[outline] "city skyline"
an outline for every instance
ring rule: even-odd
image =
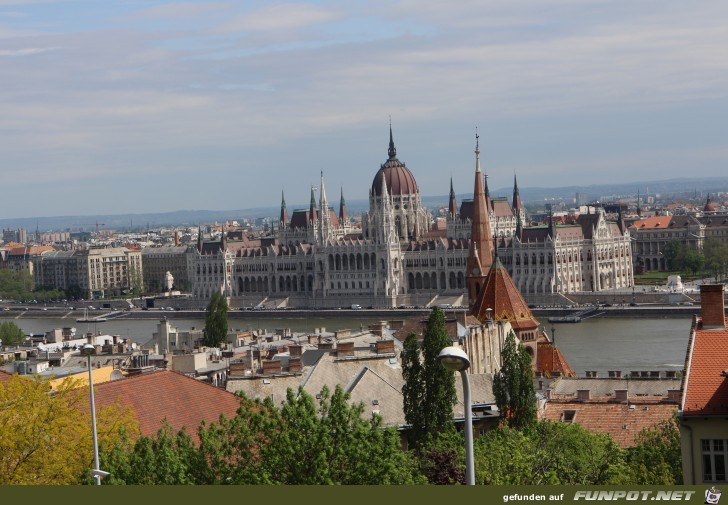
[[[288,201],[303,202],[323,169],[330,201],[342,185],[347,199],[365,199],[375,172],[386,159],[390,116],[399,158],[412,170],[423,195],[445,194],[452,175],[456,193],[466,193],[472,185],[476,125],[480,134],[483,165],[492,187],[508,187],[517,173],[520,187],[553,187],[694,176],[722,176],[728,157],[722,126],[728,108],[727,5],[713,1],[610,2],[565,0],[545,2],[374,2],[343,4],[332,2],[123,2],[0,0],[0,52],[4,89],[0,144],[4,160],[1,218],[167,212],[188,208],[218,210],[275,206],[284,190]]]

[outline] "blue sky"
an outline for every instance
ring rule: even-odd
[[[289,206],[305,205],[322,169],[330,201],[337,199],[341,185],[347,199],[367,198],[373,175],[386,158],[390,115],[399,158],[412,170],[424,195],[447,194],[451,175],[458,194],[472,190],[475,127],[479,127],[483,163],[493,188],[509,186],[516,172],[521,187],[589,184],[725,174],[728,163],[728,2],[721,0],[487,0],[436,2],[426,0],[326,2],[94,0],[0,0],[0,159],[2,187],[1,218],[172,211],[182,209],[218,210],[277,205],[283,188]]]

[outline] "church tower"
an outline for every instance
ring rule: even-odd
[[[473,201],[473,214],[471,236],[466,276],[468,290],[469,306],[471,313],[484,280],[492,265],[493,259],[493,250],[492,235],[490,227],[489,212],[484,189],[483,177],[480,165],[479,137],[476,133],[476,166]]]

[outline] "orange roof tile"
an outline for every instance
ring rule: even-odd
[[[642,229],[647,229],[656,228],[663,229],[668,227],[671,220],[672,220],[672,216],[654,216],[649,218],[641,220],[636,221],[632,224],[631,228]]]
[[[565,411],[574,411],[575,415],[572,421],[593,432],[610,434],[620,447],[628,447],[636,444],[635,438],[642,429],[651,427],[665,420],[670,419],[677,409],[676,403],[653,400],[640,400],[625,402],[618,402],[601,399],[578,401],[557,399],[548,401],[542,415],[543,419],[560,422]]]
[[[209,384],[172,371],[159,371],[139,375],[101,384],[94,386],[96,406],[117,404],[130,407],[138,419],[142,436],[155,435],[166,420],[175,433],[184,427],[194,440],[197,440],[197,429],[203,420],[209,423],[218,420],[221,413],[230,418],[234,417],[240,404],[238,398],[233,394]]]
[[[507,271],[497,257],[484,281],[472,310],[472,314],[481,321],[491,318],[497,320],[508,320],[514,329],[529,329],[538,327],[539,323],[532,314],[521,294]],[[489,315],[487,308],[492,310]]]
[[[576,377],[576,374],[558,347],[553,346],[551,342],[543,341],[539,341],[537,345],[537,351],[538,353],[536,361],[537,365],[536,371],[541,372],[548,376],[553,375],[553,372],[559,372],[561,376],[572,377]]]
[[[722,374],[728,363],[728,329],[702,329],[702,317],[698,316],[694,320],[686,357],[686,373],[683,384],[684,395],[682,408],[684,416],[728,415],[728,377]]]
[[[12,376],[12,374],[10,374],[1,370],[0,371],[0,383],[6,382],[10,380]]]

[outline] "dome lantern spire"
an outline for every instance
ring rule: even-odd
[[[392,127],[391,122],[391,118],[390,121],[390,137],[389,142],[388,155],[390,160],[396,159],[396,148],[393,141]]]

